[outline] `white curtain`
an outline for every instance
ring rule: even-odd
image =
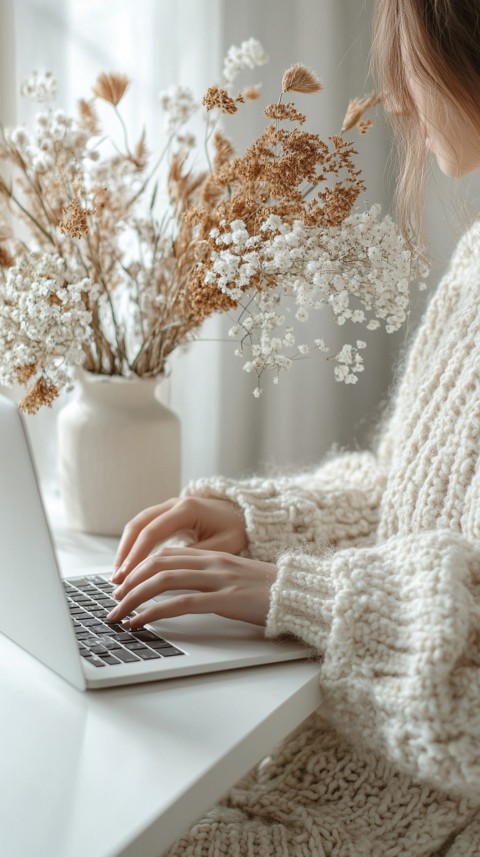
[[[0,57],[0,118],[3,123],[8,124],[15,122],[15,90],[16,86],[15,75],[15,55],[13,34],[14,30],[14,23],[13,0],[3,0],[0,4],[0,32],[1,36]]]
[[[222,61],[228,47],[252,36],[260,39],[271,59],[268,65],[249,74],[248,82],[263,81],[262,105],[278,98],[282,73],[293,62],[303,62],[318,73],[326,89],[316,96],[299,96],[301,107],[308,114],[308,129],[326,136],[338,132],[349,98],[369,91],[368,62],[372,0],[360,3],[342,0],[205,0],[15,0],[15,40],[12,35],[12,1],[1,0],[1,42],[0,120],[11,123],[15,80],[22,80],[34,69],[51,69],[60,81],[59,99],[63,108],[74,109],[76,99],[85,95],[101,70],[125,71],[134,81],[134,96],[125,100],[129,132],[134,139],[145,123],[149,139],[158,146],[162,123],[156,94],[174,82],[192,87],[199,99],[210,84],[221,79]],[[183,481],[216,473],[239,476],[274,466],[288,467],[315,463],[333,443],[348,447],[365,444],[380,413],[398,360],[426,298],[414,297],[410,324],[397,335],[367,334],[366,370],[356,387],[336,384],[330,367],[319,357],[300,362],[275,386],[266,378],[261,399],[252,397],[252,376],[242,373],[242,361],[233,355],[234,346],[227,336],[229,322],[222,318],[210,319],[201,331],[200,341],[173,355],[169,395],[172,407],[181,415],[183,435]],[[369,202],[379,202],[388,210],[392,193],[391,140],[380,117],[371,133],[358,139],[359,161],[365,173]],[[434,258],[432,281],[439,275],[458,236],[451,226],[452,212],[448,202],[443,211],[435,201],[430,203],[428,223]],[[223,126],[240,151],[265,127],[259,102],[252,102]],[[42,477],[51,475],[55,459],[53,414],[29,419]],[[336,336],[342,343],[345,330],[339,331],[325,314],[309,322],[319,336],[326,332],[329,340]],[[18,118],[27,122],[33,109],[17,102]],[[11,52],[14,40],[16,48],[16,63]]]

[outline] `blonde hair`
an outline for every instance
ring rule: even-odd
[[[407,57],[418,83],[447,109],[462,118],[474,128],[480,139],[480,0],[376,0],[373,23],[372,70],[378,88],[382,93],[395,135],[401,164],[396,196],[396,204],[398,220],[405,235],[418,237],[422,232],[423,208],[423,191],[426,174],[426,128],[408,85],[405,63]]]

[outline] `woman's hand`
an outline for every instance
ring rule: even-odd
[[[247,545],[245,522],[241,508],[233,501],[222,499],[212,499],[195,497],[173,498],[159,505],[147,508],[130,521],[125,527],[115,559],[112,580],[116,583],[121,583],[131,571],[145,559],[157,545],[173,537],[187,537],[195,547],[211,551],[227,551],[232,554],[240,553]]]
[[[118,607],[114,608],[107,618],[109,622],[119,622],[143,603],[160,594],[178,590],[190,590],[161,601],[139,613],[130,620],[130,627],[135,628],[156,620],[187,614],[212,613],[229,618],[264,626],[269,607],[270,590],[277,573],[276,566],[269,563],[240,557],[225,552],[179,547],[175,548],[163,548],[146,559],[132,571],[114,593],[114,597],[120,600]]]

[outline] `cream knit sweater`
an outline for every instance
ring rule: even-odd
[[[461,240],[449,270],[431,301],[410,353],[405,372],[376,452],[342,454],[315,470],[288,477],[239,481],[220,478],[190,483],[185,493],[234,499],[244,511],[251,557],[277,563],[278,576],[272,590],[266,633],[269,638],[291,633],[318,650],[322,707],[174,845],[169,854],[198,857],[401,857],[480,857],[480,223]]]

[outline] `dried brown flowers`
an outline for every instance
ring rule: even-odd
[[[320,91],[322,87],[320,82],[315,74],[301,64],[295,64],[285,71],[282,80],[282,92],[286,92],[293,91],[310,94]]]
[[[369,95],[362,98],[355,98],[350,101],[342,125],[342,132],[348,131],[356,125],[361,125],[360,129],[363,133],[373,125],[372,119],[362,123],[361,121],[366,111],[381,102],[382,96],[374,92]]]
[[[10,253],[3,247],[0,246],[0,267],[5,268],[11,267],[14,263],[14,260]]]
[[[80,99],[78,103],[78,107],[80,119],[81,122],[84,126],[92,135],[98,135],[100,128],[98,117],[93,105],[93,100],[88,101],[84,99]]]
[[[39,409],[45,406],[50,407],[58,397],[59,391],[55,384],[52,383],[43,377],[40,377],[34,384],[24,397],[21,404],[21,408],[24,413],[31,415],[37,413]],[[20,380],[21,374],[18,379],[19,383],[24,383],[32,377],[27,373],[24,380]]]
[[[305,270],[319,263],[316,283],[324,283],[323,303],[329,302],[339,324],[351,313],[341,285],[349,241],[348,222],[364,184],[353,144],[336,135],[324,141],[316,134],[302,129],[306,117],[292,101],[282,102],[284,92],[315,93],[323,88],[315,74],[299,63],[285,71],[279,101],[264,108],[270,124],[240,156],[222,129],[215,126],[220,116],[236,113],[245,102],[257,100],[261,89],[255,84],[232,96],[232,82],[240,71],[267,61],[261,45],[252,38],[227,54],[224,73],[226,85],[210,87],[203,100],[206,130],[210,144],[207,170],[191,167],[195,140],[184,127],[199,106],[188,89],[178,86],[160,95],[168,137],[167,209],[158,211],[159,167],[162,159],[150,153],[144,130],[132,148],[118,107],[130,83],[125,74],[101,73],[93,89],[94,97],[112,106],[121,124],[123,149],[102,136],[101,106],[83,98],[78,104],[78,119],[51,108],[39,116],[35,136],[22,127],[0,132],[0,158],[9,163],[14,175],[11,185],[0,178],[0,205],[31,231],[31,246],[11,233],[0,238],[0,382],[24,384],[28,389],[21,407],[30,414],[51,403],[70,382],[75,365],[98,374],[154,377],[165,372],[171,351],[194,338],[204,319],[216,312],[239,312],[242,343],[249,341],[255,354],[248,371],[278,370],[289,366],[273,333],[280,322],[274,309],[292,278],[305,292],[296,314],[303,321],[310,300]],[[355,99],[350,106],[345,127],[359,123],[360,133],[372,124],[361,116],[379,99],[373,94],[367,99]],[[52,76],[35,76],[24,85],[30,97],[54,95],[56,86]],[[362,360],[343,348],[338,372],[342,380],[355,378]],[[367,289],[362,297],[359,271],[352,272],[351,289],[374,311],[376,298]],[[315,262],[325,234],[337,256]],[[367,238],[378,225],[376,214],[369,213],[362,228]],[[393,328],[399,317],[392,298],[389,324]],[[293,341],[290,327],[281,340],[285,346]],[[254,339],[255,326],[261,332],[261,347]],[[333,236],[346,229],[338,246]]]
[[[59,221],[58,226],[62,233],[73,238],[80,238],[87,235],[89,230],[88,223],[88,217],[96,213],[94,208],[84,208],[78,199],[73,199],[63,210],[63,219]]]
[[[108,102],[114,106],[117,106],[125,93],[130,81],[127,76],[116,73],[104,73],[99,75],[93,91],[96,96]],[[83,116],[85,112],[85,102],[82,101],[80,108]]]
[[[268,105],[264,112],[267,117],[270,118],[280,120],[289,120],[303,124],[306,119],[305,115],[296,109],[294,103],[290,102],[288,103],[279,103]]]
[[[253,85],[246,87],[242,90],[241,94],[243,101],[254,100],[258,99],[260,97],[260,93],[261,89],[260,85]]]
[[[203,99],[203,104],[206,108],[209,111],[216,108],[225,113],[229,113],[231,114],[237,112],[238,108],[233,98],[228,93],[226,90],[218,87],[209,87]],[[243,101],[243,97],[241,95],[238,100]]]

